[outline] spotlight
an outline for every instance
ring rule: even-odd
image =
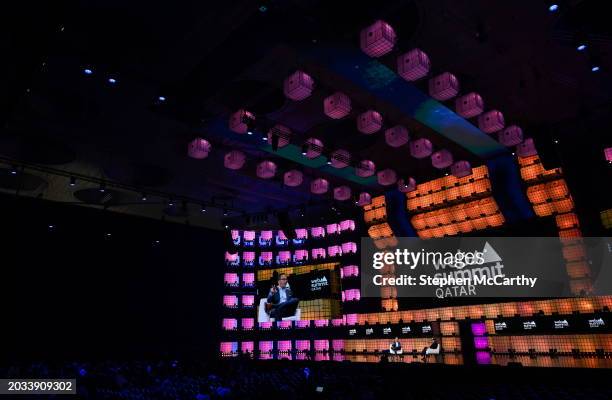
[[[168,206],[171,207],[173,207],[174,206],[174,202],[171,198],[168,202]]]
[[[107,239],[111,237],[112,236],[111,233],[106,233],[105,236]]]
[[[225,225],[225,229],[229,229],[229,226],[227,225]]]
[[[557,144],[559,143],[559,140],[558,139],[554,139],[554,143]]]
[[[550,12],[556,12],[559,8],[559,4],[555,2],[550,2],[548,6],[549,13]]]
[[[247,132],[248,135],[253,135],[253,131],[249,129]]]
[[[74,177],[70,177],[70,179],[69,186],[73,187],[76,186],[76,178]]]
[[[594,72],[598,72],[600,69],[601,68],[597,65],[593,65],[591,68],[591,71]]]
[[[99,192],[104,193],[106,189],[106,184],[103,182],[100,183]]]
[[[18,175],[16,174],[18,173],[17,166],[13,165],[10,170],[10,174],[13,175]]]
[[[207,211],[205,206],[203,204],[201,207],[201,213],[205,213]]]
[[[158,100],[161,102],[165,102],[166,100],[165,96],[158,96]]]
[[[49,230],[51,231],[55,230],[55,225],[51,224],[49,224],[48,227]]]
[[[582,43],[578,45],[576,49],[579,51],[584,51],[587,47],[587,45],[583,43]]]
[[[93,74],[93,70],[89,68],[84,68],[83,71],[84,74],[87,75],[91,75]]]
[[[117,83],[117,80],[116,79],[111,77],[112,78],[108,78],[108,80],[107,80],[109,84],[113,85]]]
[[[147,194],[143,192],[141,195],[141,201],[147,201]]]
[[[268,140],[266,136],[263,136],[262,139],[263,141],[267,141]]]
[[[308,144],[306,143],[305,142],[302,146],[301,150],[301,154],[304,156],[308,155],[307,154],[308,148]]]
[[[223,215],[226,216],[228,215],[228,210],[226,209],[223,210]]]
[[[159,245],[160,243],[160,241],[158,240],[154,240],[153,243],[153,245]]]
[[[331,158],[328,158],[327,163],[326,161],[327,165],[331,165],[332,163],[332,162]]]

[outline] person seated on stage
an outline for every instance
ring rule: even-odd
[[[392,354],[396,354],[401,353],[402,347],[400,342],[399,341],[398,337],[395,337],[394,341],[392,342],[390,347],[391,353]]]
[[[299,301],[298,297],[294,297],[288,282],[287,274],[281,273],[278,278],[278,285],[273,285],[271,288],[267,298],[266,311],[269,312],[270,317],[278,320],[295,314]]]
[[[439,344],[436,338],[432,338],[432,343],[428,346],[424,347],[422,351],[422,360],[424,361],[426,360],[427,350],[430,349],[434,350],[438,348]]]

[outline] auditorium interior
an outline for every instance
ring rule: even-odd
[[[5,319],[0,396],[22,390],[53,398],[63,393],[29,388],[19,380],[72,380],[72,393],[86,399],[254,399],[284,396],[291,398],[373,399],[395,395],[410,399],[612,399],[612,231],[612,29],[603,2],[592,0],[386,0],[375,2],[296,0],[145,2],[68,0],[64,2],[26,1],[3,13],[0,125],[0,212],[3,229],[2,313]],[[429,252],[452,249],[464,257],[462,265],[423,261]],[[468,283],[430,282],[435,277],[468,277]],[[427,284],[409,276],[431,270]],[[469,261],[468,246],[483,250]],[[400,258],[403,250],[421,258]]]

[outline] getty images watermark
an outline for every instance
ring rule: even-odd
[[[564,247],[582,245],[590,251],[592,257],[585,261],[591,267],[584,279],[589,280],[593,290],[590,294],[610,294],[612,290],[612,262],[611,243],[609,238],[583,238],[580,243],[563,243],[557,238],[447,238],[423,240],[412,238],[400,238],[398,246],[391,250],[379,250],[371,239],[363,238],[362,243],[362,297],[380,297],[382,287],[394,288],[398,297],[540,297],[576,295],[568,276],[570,262],[565,256]]]

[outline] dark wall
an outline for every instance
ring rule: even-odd
[[[4,341],[3,354],[8,360],[91,359],[179,356],[206,358],[216,353],[220,319],[223,265],[223,233],[184,225],[134,217],[102,210],[1,195],[0,199],[1,249],[2,254],[0,299]]]

